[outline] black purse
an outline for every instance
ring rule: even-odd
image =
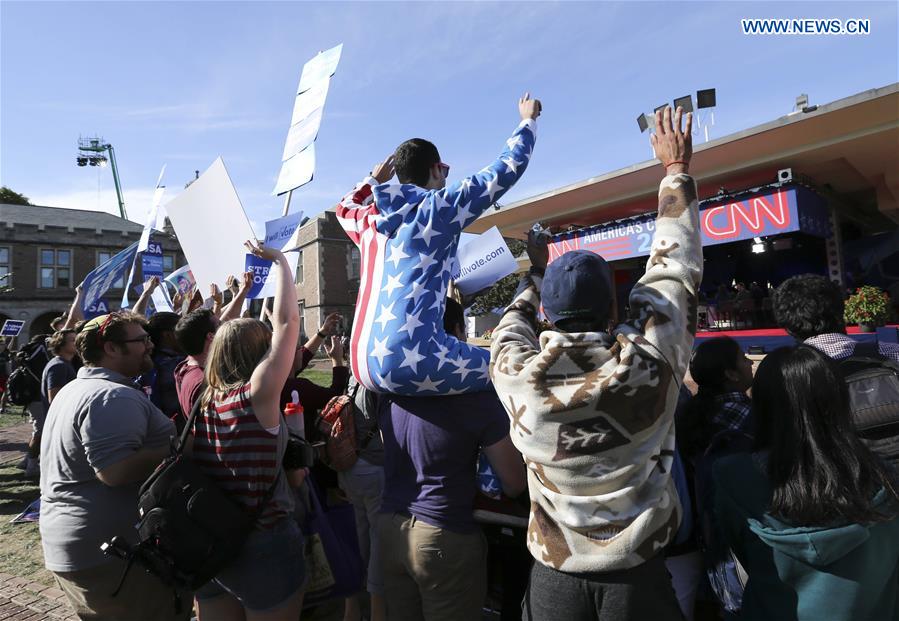
[[[102,547],[105,552],[126,559],[128,563],[116,593],[120,588],[132,563],[137,562],[174,589],[176,593],[195,590],[216,576],[236,557],[250,534],[256,521],[270,500],[281,476],[281,470],[255,514],[250,514],[230,497],[189,458],[182,453],[188,436],[194,427],[200,404],[199,398],[191,410],[189,418],[169,457],[164,460],[140,488],[138,508],[141,520],[138,526],[139,542],[134,548],[114,539]]]

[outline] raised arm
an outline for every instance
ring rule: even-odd
[[[234,294],[232,300],[222,310],[220,321],[225,322],[234,319],[239,318],[243,304],[252,285],[253,273],[248,271],[244,273],[241,283]]]
[[[500,394],[508,392],[505,388],[506,382],[514,381],[540,349],[536,331],[537,312],[540,305],[540,289],[544,272],[548,261],[547,236],[531,230],[528,235],[527,250],[532,266],[528,273],[522,276],[515,298],[507,308],[493,334],[491,341],[491,378]]]
[[[629,300],[630,312],[629,319],[615,331],[627,335],[635,330],[642,335],[650,354],[667,362],[676,378],[682,378],[687,367],[696,330],[697,294],[702,278],[703,262],[698,213],[697,189],[694,180],[687,174],[692,153],[691,133],[692,115],[687,113],[685,130],[681,130],[682,109],[678,108],[674,115],[673,126],[671,109],[656,113],[656,131],[651,141],[657,155],[667,171],[660,184],[658,213],[650,256],[646,265],[646,271],[632,290]]]
[[[437,217],[450,225],[448,231],[452,234],[460,232],[498,200],[515,184],[527,168],[536,139],[536,120],[542,110],[542,103],[538,100],[532,98],[527,92],[517,103],[521,122],[506,143],[506,147],[495,161],[474,175],[437,192],[439,200],[434,201],[438,212]]]
[[[83,299],[83,288],[81,284],[78,284],[75,289],[76,294],[67,316],[66,321],[61,330],[74,329],[78,322],[84,319],[82,307]]]
[[[160,280],[157,276],[153,276],[144,283],[142,293],[132,309],[133,312],[139,315],[144,316],[146,313],[147,306],[153,292],[160,284]]]
[[[336,207],[336,215],[341,226],[353,242],[358,246],[360,245],[361,237],[365,230],[374,224],[369,218],[378,213],[372,197],[372,187],[386,182],[394,175],[393,158],[392,154],[382,162],[374,167],[371,173],[356,185],[353,190],[346,195]]]
[[[246,244],[248,251],[261,258],[273,261],[273,270],[276,263],[278,267],[273,309],[270,315],[272,326],[272,338],[270,350],[255,369],[251,378],[251,397],[257,416],[262,424],[267,427],[272,427],[278,424],[280,414],[278,407],[280,393],[292,369],[299,329],[299,313],[293,279],[287,258],[277,249],[254,244],[248,241]]]

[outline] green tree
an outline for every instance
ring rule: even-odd
[[[0,189],[0,204],[27,205],[31,205],[31,204],[27,196],[16,192],[6,186],[2,186]]]
[[[504,308],[511,303],[514,297],[520,277],[518,274],[513,273],[497,281],[491,288],[475,297],[469,309],[470,313],[476,316],[482,316],[489,313],[496,308]],[[522,241],[513,239],[506,239],[507,244],[513,256],[518,257],[526,251],[526,243]]]

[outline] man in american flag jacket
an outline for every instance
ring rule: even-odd
[[[476,174],[447,187],[448,165],[441,162],[436,146],[422,139],[407,140],[337,205],[338,221],[361,252],[361,277],[350,346],[351,366],[359,383],[369,390],[410,395],[455,394],[483,390],[489,383],[489,353],[446,334],[443,328],[445,298],[461,232],[510,188],[520,178],[528,164],[535,141],[536,119],[541,110],[540,102],[526,95],[518,101],[521,120],[498,159]],[[399,184],[388,183],[395,170]]]

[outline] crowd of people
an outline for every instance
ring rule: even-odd
[[[899,618],[899,423],[898,346],[883,343],[862,353],[844,331],[842,291],[823,276],[801,275],[787,280],[771,293],[773,315],[798,343],[769,353],[755,370],[737,342],[721,336],[694,347],[703,270],[696,183],[690,175],[692,115],[668,108],[656,112],[653,148],[665,171],[659,187],[658,215],[646,271],[630,293],[628,318],[614,317],[611,269],[599,255],[574,250],[549,263],[546,233],[536,226],[527,236],[530,267],[492,336],[490,351],[466,343],[463,306],[448,294],[450,267],[462,230],[522,176],[534,147],[541,103],[527,95],[518,101],[520,123],[497,160],[473,176],[447,186],[449,169],[433,144],[418,138],[405,142],[337,205],[338,219],[360,250],[363,276],[349,344],[336,335],[342,318],[331,314],[311,338],[303,338],[287,259],[280,251],[248,241],[247,251],[279,265],[274,304],[265,321],[239,316],[250,280],[231,282],[229,303],[214,289],[212,307],[146,316],[147,299],[159,280],[150,279],[134,308],[79,322],[80,295],[47,343],[41,377],[40,398],[28,406],[36,427],[24,468],[41,474],[40,529],[45,563],[82,619],[187,619],[193,609],[200,620],[300,619],[310,578],[309,498],[325,498],[337,488],[353,506],[362,573],[359,591],[345,598],[343,620],[480,620],[495,573],[487,570],[491,551],[473,508],[486,491],[513,515],[521,506],[529,517],[517,543],[530,551],[530,570],[521,579],[505,579],[503,619],[550,620],[736,619],[879,620]],[[188,457],[254,521],[252,531],[214,578],[193,592],[175,591],[155,574],[126,568],[127,562],[100,550],[111,538],[137,543],[138,488],[171,452],[171,441],[193,414]],[[316,415],[342,394],[351,399],[356,449],[352,466],[337,473],[288,463],[295,434],[313,443],[322,430]],[[881,395],[874,414],[860,406],[847,379],[854,363],[886,371],[868,376],[865,390]],[[332,364],[332,382],[327,388],[297,376],[322,348]],[[305,425],[294,430],[284,411],[305,410]],[[541,311],[551,327],[537,335]],[[510,577],[521,568],[500,567]]]

